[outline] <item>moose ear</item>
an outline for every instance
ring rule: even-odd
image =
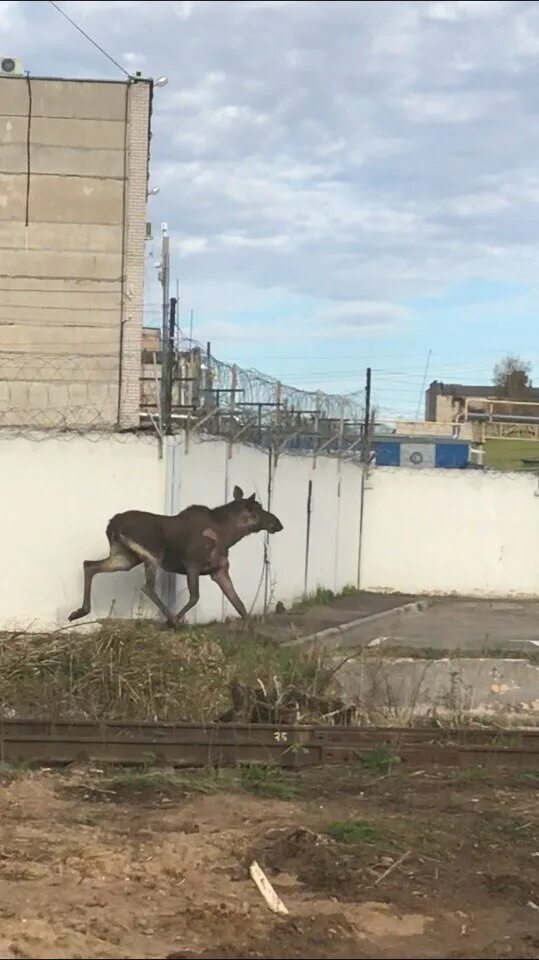
[[[256,498],[256,494],[254,493],[246,499],[249,502],[255,502]]]
[[[239,500],[243,499],[243,491],[240,487],[236,485],[234,488],[233,492],[233,496],[234,500]]]

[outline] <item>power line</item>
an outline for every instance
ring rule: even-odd
[[[130,73],[116,60],[83,30],[54,0],[49,0],[49,3],[83,36],[111,62],[119,69],[130,79],[131,77]]]

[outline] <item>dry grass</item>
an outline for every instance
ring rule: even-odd
[[[45,635],[20,634],[4,637],[0,642],[0,711],[4,717],[49,717],[53,719],[137,719],[206,722],[228,716],[256,720],[262,704],[268,714],[286,709],[293,714],[293,719],[321,719],[332,674],[313,652],[287,650],[252,633],[225,632],[210,628],[172,632],[147,622],[110,621],[92,636],[61,632]]]

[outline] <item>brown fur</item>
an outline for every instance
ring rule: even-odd
[[[91,585],[94,576],[98,573],[128,570],[144,562],[146,578],[144,592],[158,607],[171,625],[175,626],[199,599],[199,576],[208,574],[219,586],[241,617],[246,618],[247,612],[230,579],[228,557],[229,548],[251,533],[263,531],[274,534],[282,529],[282,525],[276,516],[264,510],[253,495],[244,499],[242,489],[235,486],[233,501],[213,509],[200,505],[192,505],[173,517],[138,511],[130,511],[115,515],[108,524],[106,533],[110,546],[109,556],[101,560],[84,562],[84,594],[82,606],[70,615],[69,620],[73,621],[87,615],[91,608]],[[155,591],[156,572],[160,568],[166,571],[187,576],[189,600],[176,616],[172,615]]]

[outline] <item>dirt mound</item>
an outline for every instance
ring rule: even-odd
[[[258,782],[256,796],[204,771],[181,783],[182,797],[175,800],[176,774],[157,771],[74,769],[64,773],[15,771],[0,789],[0,814],[3,828],[0,847],[0,950],[16,957],[49,960],[153,958],[285,958],[406,960],[410,958],[466,960],[538,960],[537,941],[531,938],[537,914],[530,904],[536,872],[535,845],[536,796],[528,778],[498,776],[485,782],[465,771],[431,771],[419,777],[403,769],[374,781],[370,772],[350,767],[305,773],[308,799],[301,799],[302,775],[294,779],[295,798],[274,798],[274,780]],[[282,921],[270,912],[248,873],[251,859],[259,860],[290,912]],[[417,809],[426,792],[433,798],[432,810]],[[403,794],[410,800],[404,812],[396,802]],[[357,787],[353,794],[342,789],[353,779]],[[148,778],[153,782],[149,800],[145,791]],[[449,799],[453,813],[443,810]]]
[[[231,944],[198,954],[178,952],[170,954],[167,960],[230,960],[250,960],[256,958],[274,958],[274,960],[294,960],[307,957],[319,960],[334,958],[338,960],[360,960],[373,956],[372,951],[366,952],[363,945],[359,946],[356,941],[353,929],[342,914],[336,914],[332,916],[312,917],[304,919],[300,922],[292,921],[276,925],[267,936],[247,942],[239,952],[237,945]]]
[[[257,859],[268,873],[278,890],[280,886],[280,876],[284,874],[296,878],[298,882],[313,892],[323,893],[328,896],[337,896],[342,902],[357,901],[365,872],[369,865],[369,854],[363,849],[353,849],[337,842],[325,835],[300,827],[292,830],[284,828],[270,831],[259,849],[253,852],[253,859]]]
[[[517,941],[513,938],[508,938],[504,940],[493,943],[480,952],[474,954],[474,960],[503,960],[503,958],[511,958],[511,960],[536,960],[539,956],[539,938],[529,936],[525,936]],[[469,952],[452,952],[447,955],[447,960],[469,960]]]
[[[488,892],[492,895],[501,895],[512,900],[521,905],[526,905],[531,901],[536,903],[537,895],[529,882],[517,875],[511,875],[501,874],[499,875],[488,875],[485,879]]]

